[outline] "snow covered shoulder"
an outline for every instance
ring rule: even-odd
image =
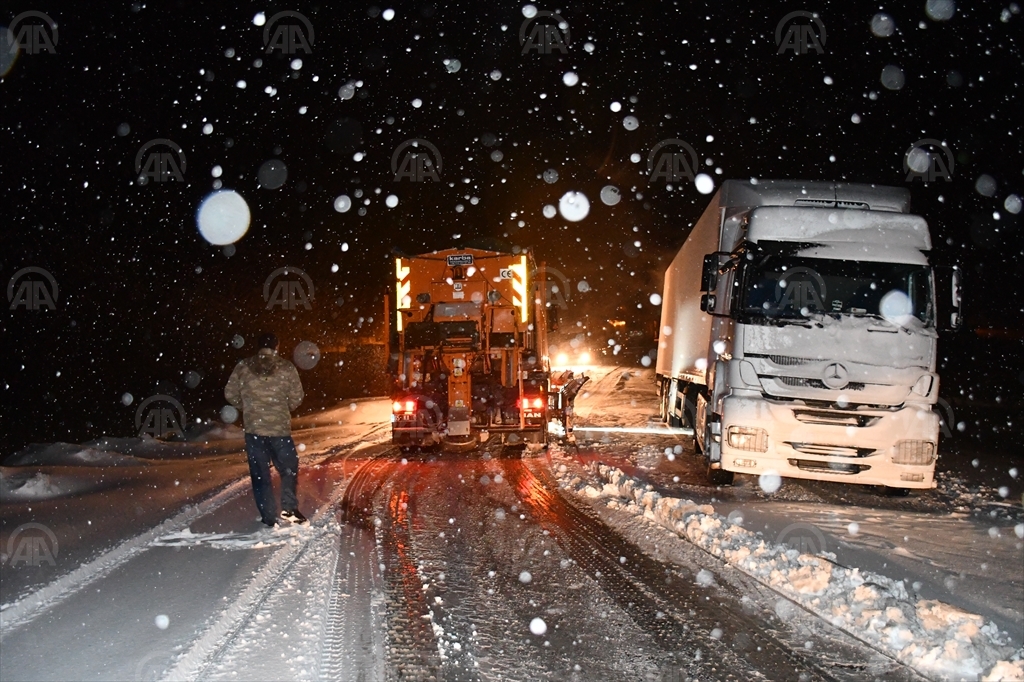
[[[918,599],[908,593],[904,583],[879,574],[837,564],[835,555],[829,552],[805,553],[782,544],[775,544],[714,511],[713,506],[659,494],[652,487],[616,468],[596,463],[590,465],[591,482],[585,481],[556,457],[555,473],[562,488],[586,498],[606,498],[608,506],[640,516],[664,526],[715,557],[761,582],[783,596],[776,608],[783,611],[800,606],[887,655],[936,680],[1024,680],[1024,650],[1013,648],[1009,635],[984,618],[936,600]]]

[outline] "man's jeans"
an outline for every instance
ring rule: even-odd
[[[270,472],[271,461],[281,477],[281,505],[284,510],[297,510],[296,488],[298,465],[298,456],[291,436],[261,436],[246,432],[245,439],[248,460],[254,496],[263,520],[276,520],[277,511],[273,494]]]

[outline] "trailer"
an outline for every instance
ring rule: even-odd
[[[529,251],[514,253],[457,248],[395,259],[395,290],[389,306],[389,373],[392,385],[392,441],[403,448],[441,446],[446,449],[470,449],[496,435],[505,443],[539,449],[547,444],[550,370],[547,354],[546,279],[543,267],[537,268]]]
[[[960,318],[960,271],[954,267],[939,268],[929,263],[930,237],[926,220],[911,214],[907,189],[858,184],[780,180],[742,181],[725,181],[690,232],[665,274],[656,369],[662,416],[671,426],[692,427],[696,448],[704,458],[712,484],[731,484],[734,472],[883,486],[897,493],[933,487],[938,441],[936,350],[938,332],[957,328]]]

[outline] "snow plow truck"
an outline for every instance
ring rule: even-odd
[[[537,269],[530,252],[508,253],[468,248],[454,249],[395,259],[395,290],[388,298],[389,377],[391,381],[392,441],[404,449],[437,446],[450,450],[469,450],[492,437],[500,437],[503,443],[541,449],[547,442],[550,371],[547,353],[546,279],[543,267]]]

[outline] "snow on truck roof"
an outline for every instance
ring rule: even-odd
[[[755,243],[762,241],[821,242],[831,244],[841,243],[884,246],[888,249],[898,249],[931,250],[931,243],[927,222],[920,216],[882,211],[838,208],[819,208],[776,206],[762,206],[750,211],[747,232],[747,240]]]
[[[905,188],[891,187],[867,184],[790,180],[759,180],[755,183],[748,180],[726,180],[720,188],[720,206],[726,208],[751,208],[761,206],[790,206],[850,208],[901,213],[908,213],[910,209],[910,192]]]

